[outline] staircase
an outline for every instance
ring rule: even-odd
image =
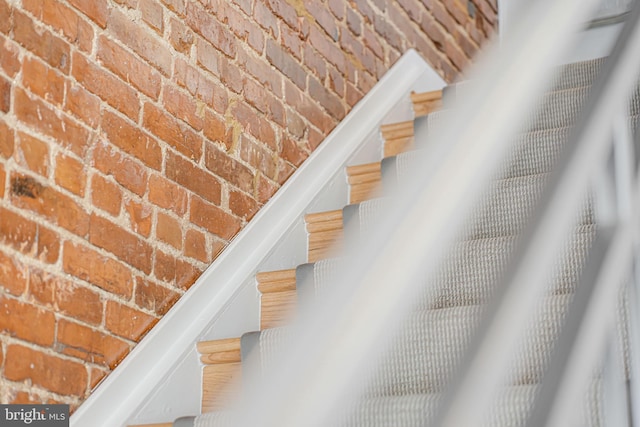
[[[517,237],[526,224],[574,122],[604,61],[599,59],[564,66],[558,73],[550,90],[515,141],[513,152],[470,217],[464,232],[432,283],[425,283],[428,292],[418,301],[364,393],[336,423],[345,426],[421,426],[433,420],[442,393],[455,375],[463,354],[493,295],[496,281],[511,257]],[[292,333],[287,324],[296,307],[327,293],[346,261],[340,257],[356,240],[363,239],[384,213],[386,196],[402,189],[420,166],[418,154],[432,142],[431,136],[446,119],[455,100],[464,100],[466,83],[447,87],[443,100],[442,91],[411,94],[416,120],[383,126],[380,130],[385,158],[378,162],[346,167],[351,203],[340,210],[307,213],[304,218],[308,238],[307,263],[284,270],[259,272],[255,279],[261,296],[260,331],[229,339],[199,342],[197,347],[203,367],[202,416],[154,426],[232,426],[231,416],[223,410],[241,384],[243,375],[256,375],[255,368],[248,369],[246,365],[250,359],[266,370],[275,363],[279,349]],[[585,201],[562,256],[548,275],[545,298],[539,305],[500,393],[482,424],[493,426],[524,425],[545,372],[551,351],[559,335],[597,231],[593,198],[589,197]],[[602,385],[597,372],[584,394],[576,425],[603,426]],[[630,127],[637,129],[640,100],[636,92],[630,107]],[[414,127],[429,129],[414,139]],[[625,335],[621,334],[620,353],[624,355]]]

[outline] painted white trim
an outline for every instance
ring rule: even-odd
[[[391,68],[379,82],[334,130],[321,145],[247,225],[213,264],[208,268],[194,285],[77,410],[71,418],[71,427],[124,426],[147,397],[152,394],[168,375],[188,354],[216,316],[220,315],[242,289],[243,285],[253,274],[291,227],[303,214],[350,157],[359,151],[371,130],[383,120],[391,105],[396,104],[430,68],[417,52],[410,50]]]

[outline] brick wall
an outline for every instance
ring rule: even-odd
[[[414,47],[449,81],[462,71],[496,24],[496,0],[328,0],[309,2],[297,0],[0,0],[0,403],[63,402],[76,407],[174,303],[247,222],[407,48]]]

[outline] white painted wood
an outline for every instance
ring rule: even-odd
[[[445,83],[414,50],[409,50],[336,128],[321,145],[241,232],[192,287],[71,417],[71,427],[117,427],[132,423],[166,422],[182,415],[194,415],[194,402],[200,402],[200,375],[193,375],[197,360],[194,349],[197,341],[202,338],[222,338],[258,328],[257,294],[252,276],[262,267],[292,267],[299,263],[301,239],[300,220],[305,213],[333,206],[341,206],[348,197],[342,169],[354,155],[375,149],[367,146],[374,143],[370,136],[373,129],[377,129],[397,103],[418,86],[424,90],[434,90],[443,87]],[[337,187],[342,194],[335,196]],[[416,83],[426,77],[429,81]]]

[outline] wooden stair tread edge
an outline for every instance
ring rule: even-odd
[[[439,88],[439,90],[423,92],[411,92],[410,96],[413,103],[421,102],[434,101],[441,100],[443,96],[443,90]]]
[[[295,269],[289,269],[285,270],[263,272],[256,274],[256,278],[258,290],[262,293],[268,293],[288,291],[295,290],[295,284],[296,276]]]
[[[369,174],[379,172],[381,168],[380,161],[375,162],[349,166],[346,167],[347,174],[349,177],[357,175]]]
[[[226,364],[240,362],[241,358],[240,338],[232,338],[228,339],[213,340],[205,341],[201,341],[196,344],[197,349],[201,356],[200,360],[206,365],[221,364]]]
[[[380,126],[380,130],[382,135],[385,140],[392,139],[396,139],[406,137],[410,137],[414,135],[414,123],[413,119],[408,121],[400,122],[383,125]]]
[[[328,211],[305,214],[304,219],[307,224],[312,223],[327,221],[338,220],[342,220],[342,209]]]

